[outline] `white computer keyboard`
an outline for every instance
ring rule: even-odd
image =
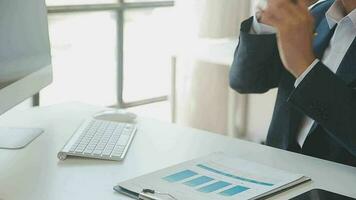
[[[76,156],[90,158],[110,160],[120,161],[124,158],[133,138],[136,131],[136,125],[129,123],[124,123],[100,120],[93,119],[89,119],[82,124],[76,131],[67,143],[63,148],[58,154],[58,158],[61,160],[65,160],[69,156]]]

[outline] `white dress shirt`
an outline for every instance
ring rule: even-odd
[[[321,61],[333,72],[336,73],[343,59],[356,36],[356,9],[354,10],[345,17],[343,6],[340,1],[341,0],[336,0],[326,13],[326,17],[328,24],[331,30],[337,23],[337,27],[333,36],[327,48]],[[302,147],[314,123],[314,120],[307,116],[305,116],[301,125],[297,138],[298,144]],[[274,28],[270,26],[259,23],[254,16],[254,21],[251,28],[250,33],[255,34],[270,34],[276,32]],[[304,78],[319,61],[317,58],[304,72],[295,82],[295,88],[301,83]]]

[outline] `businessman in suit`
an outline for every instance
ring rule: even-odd
[[[241,93],[263,93],[273,88],[279,88],[273,116],[267,138],[267,145],[348,165],[356,166],[356,31],[356,0],[329,0],[316,4],[311,10],[307,9],[315,1],[299,0],[295,1],[287,0],[269,0],[268,5],[254,16],[242,23],[239,44],[235,53],[235,58],[230,71],[230,84],[232,88]]]

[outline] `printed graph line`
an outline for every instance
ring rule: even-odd
[[[229,174],[219,170],[215,169],[212,168],[202,164],[198,164],[197,167],[204,169],[211,172],[231,178],[235,179],[252,183],[267,186],[274,186],[274,184],[270,183],[263,182],[255,180],[242,177],[237,176],[235,175]]]

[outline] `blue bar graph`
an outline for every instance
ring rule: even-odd
[[[250,188],[239,185],[237,185],[227,182],[218,180],[218,179],[207,176],[188,169],[170,175],[163,178],[162,179],[171,183],[175,183],[181,181],[182,184],[189,187],[198,187],[195,191],[206,193],[218,192],[219,195],[228,197],[236,195],[245,191],[249,190]],[[273,184],[259,181],[238,176],[221,171],[210,167],[206,165],[198,164],[197,167],[201,168],[213,173],[234,179],[240,180],[261,185],[268,186],[273,186]]]
[[[213,192],[217,190],[221,189],[227,186],[231,185],[231,183],[228,183],[223,181],[219,181],[203,187],[197,190],[200,192],[207,193]]]
[[[177,182],[185,179],[188,178],[192,177],[198,174],[198,173],[195,172],[190,170],[186,170],[179,172],[169,176],[162,178],[165,180],[169,182]]]
[[[188,186],[195,187],[209,182],[214,180],[215,179],[205,176],[201,176],[199,177],[198,177],[189,181],[185,182],[184,184]]]
[[[220,194],[224,196],[232,196],[245,191],[249,189],[251,189],[246,187],[240,186],[236,186],[234,187],[233,187],[229,189],[223,191],[218,194]]]

